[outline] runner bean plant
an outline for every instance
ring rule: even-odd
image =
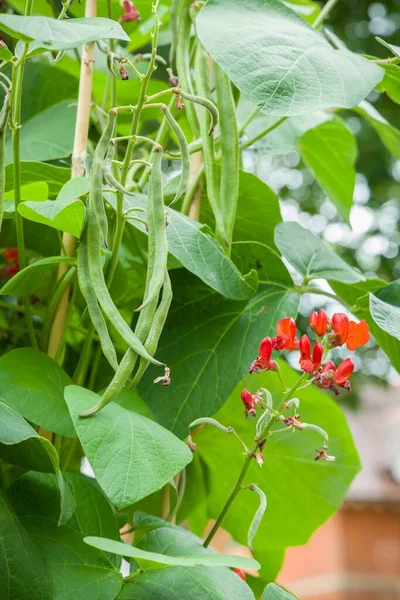
[[[398,157],[400,135],[366,99],[374,89],[398,98],[400,86],[400,49],[380,39],[376,43],[376,57],[353,54],[329,27],[329,18],[338,0],[329,0],[322,6],[312,0],[190,0],[46,2],[39,0],[18,0],[1,6],[0,81],[2,104],[0,115],[1,346],[0,367],[0,597],[11,600],[110,600],[169,599],[270,600],[295,597],[276,583],[286,547],[300,545],[339,508],[360,465],[339,401],[348,391],[356,363],[348,354],[375,340],[398,369],[400,352],[399,283],[368,277],[340,257],[336,250],[296,222],[283,222],[278,197],[269,185],[252,173],[250,157],[297,152],[344,220],[349,219],[355,182],[356,141],[345,120],[350,109],[370,123],[391,153]],[[298,335],[297,317],[302,296],[317,300],[302,335]],[[220,544],[222,528],[239,544],[233,555],[223,551]]]

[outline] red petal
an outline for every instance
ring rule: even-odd
[[[369,341],[370,335],[368,326],[365,320],[363,320],[358,323],[351,321],[349,322],[348,335],[346,341],[347,348],[353,352],[357,347],[365,345]]]
[[[324,349],[321,343],[317,342],[314,347],[313,352],[313,359],[314,367],[317,368],[321,363],[323,355]]]
[[[323,372],[331,371],[335,371],[336,367],[336,366],[333,361],[330,360],[325,364],[323,368]]]
[[[293,350],[295,346],[296,328],[296,324],[293,318],[287,317],[280,320],[277,324],[276,330],[278,338],[282,338],[284,341],[283,349]]]
[[[304,334],[300,339],[299,345],[300,353],[301,353],[300,362],[305,360],[309,360],[311,359],[310,352],[311,346],[310,341],[307,335]]]
[[[271,338],[267,337],[261,341],[259,348],[259,356],[262,360],[264,362],[267,364],[270,362],[273,346]]]
[[[243,389],[241,393],[241,399],[246,408],[250,409],[255,407],[255,401],[254,397],[247,389]]]
[[[322,336],[326,333],[329,320],[324,309],[321,308],[318,313],[317,321],[316,332],[318,336]]]
[[[233,572],[237,574],[239,577],[245,581],[246,581],[246,574],[242,569],[236,568],[237,569],[233,569]]]
[[[314,365],[312,361],[310,360],[304,359],[306,360],[300,360],[300,365],[302,370],[307,373],[310,373],[314,371]]]
[[[354,365],[351,359],[347,357],[338,367],[334,374],[334,382],[339,385],[344,384],[346,380],[350,377],[354,369]]]
[[[340,313],[335,313],[332,318],[332,326],[333,330],[337,335],[336,345],[341,345],[346,342],[349,326],[349,320],[346,314]]]
[[[18,249],[16,248],[9,248],[5,250],[4,249],[3,256],[6,262],[13,263],[17,263],[18,261]]]

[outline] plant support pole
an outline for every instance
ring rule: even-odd
[[[92,84],[94,65],[94,42],[84,46],[82,53],[77,113],[72,160],[72,178],[80,177],[85,175],[85,168],[84,163],[87,145],[91,105]],[[50,333],[48,349],[48,355],[53,358],[56,356],[62,338],[68,311],[68,303],[70,291],[69,285],[61,298],[55,313]],[[73,256],[75,252],[76,238],[72,235],[64,231],[62,245],[67,256]],[[97,0],[86,0],[85,17],[96,17]],[[58,279],[64,276],[68,266],[64,263],[60,263],[58,273]]]

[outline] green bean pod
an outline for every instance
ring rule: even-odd
[[[97,332],[104,355],[115,372],[118,368],[117,357],[114,346],[110,337],[105,320],[98,304],[97,298],[91,285],[88,264],[88,255],[85,235],[81,241],[78,253],[77,268],[78,280],[79,286],[86,303],[90,318]]]
[[[115,146],[113,142],[111,142],[108,150],[107,155],[103,163],[103,173],[105,181],[112,187],[126,195],[133,196],[136,194],[126,189],[114,176],[112,166],[112,162],[114,155],[115,150]]]
[[[239,191],[239,163],[240,159],[238,127],[236,115],[236,108],[230,81],[226,75],[219,66],[215,62],[215,77],[217,98],[220,111],[220,131],[221,153],[220,198],[220,202],[228,244],[231,245],[236,214]]]
[[[212,101],[205,97],[190,94],[184,91],[180,90],[180,94],[184,99],[196,104],[201,105],[209,111],[211,118],[211,124],[208,130],[207,135],[211,136],[219,122],[219,112],[217,107]],[[208,86],[208,80],[207,82],[207,88]]]
[[[185,192],[188,186],[190,177],[190,157],[186,138],[180,126],[171,113],[166,105],[162,105],[161,110],[165,113],[166,119],[171,129],[174,133],[178,141],[178,143],[181,153],[182,168],[180,182],[175,196],[170,205],[171,205],[178,201]]]
[[[163,284],[165,272],[167,267],[168,247],[166,232],[166,221],[165,208],[163,198],[163,187],[161,167],[162,155],[162,147],[158,145],[153,148],[154,156],[152,169],[149,181],[149,185],[147,201],[148,249],[149,261],[153,266],[149,283],[142,305],[137,310],[141,310],[155,298],[159,292]]]
[[[190,60],[190,53],[191,33],[192,23],[190,13],[190,5],[193,0],[183,0],[178,22],[178,30],[176,50],[176,66],[180,86],[190,94],[194,94],[191,75]],[[191,103],[186,106],[186,111],[187,117],[194,139],[199,137],[200,133],[199,119],[194,105]]]
[[[6,128],[8,119],[10,104],[10,91],[8,91],[5,96],[2,109],[0,113],[0,233],[1,231],[4,213],[4,209],[5,203],[4,199],[5,191],[5,167],[6,145]]]
[[[218,180],[213,137],[209,136],[208,119],[208,114],[203,112],[200,119],[201,135],[203,143],[203,152],[204,164],[207,188],[207,194],[216,222],[216,231],[217,237],[223,244],[228,245],[220,203]],[[195,58],[195,73],[197,89],[200,95],[206,98],[210,95],[210,90],[208,76],[207,56],[202,45],[198,42]]]
[[[170,18],[172,38],[171,43],[169,57],[169,62],[171,67],[175,56],[175,54],[178,38],[178,24],[180,12],[180,6],[183,0],[173,0],[170,13]]]
[[[145,347],[150,354],[154,354],[157,349],[159,340],[167,318],[173,295],[168,271],[166,270],[161,301],[157,309],[152,323],[144,344]],[[130,387],[133,388],[137,386],[150,363],[142,357]]]
[[[107,125],[97,145],[94,155],[93,163],[91,171],[91,189],[89,197],[89,202],[93,207],[101,232],[101,241],[107,244],[108,232],[108,222],[106,214],[102,191],[103,167],[104,160],[114,131],[118,112],[112,109],[109,113]]]

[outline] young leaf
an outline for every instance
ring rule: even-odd
[[[167,240],[169,252],[182,263],[184,267],[196,275],[213,289],[228,298],[236,300],[242,300],[253,296],[257,287],[257,274],[253,271],[243,277],[234,264],[227,256],[220,244],[210,235],[205,227],[195,221],[169,207],[168,212]],[[125,208],[146,206],[146,198],[139,194],[132,197],[124,196]],[[142,224],[134,220],[132,224],[142,232],[147,233]],[[115,199],[107,195],[107,199],[115,206]]]
[[[365,279],[362,275],[356,271],[334,252],[328,244],[315,236],[296,222],[286,222],[278,225],[275,230],[275,242],[282,254],[296,269],[304,278],[307,282],[312,279],[324,278],[328,280],[335,280],[348,283],[356,283]]]
[[[115,403],[110,404],[94,417],[83,419],[78,415],[97,403],[99,397],[89,390],[76,386],[68,386],[65,391],[65,397],[80,441],[100,485],[110,500],[119,508],[126,507],[160,489],[192,460],[192,455],[188,447],[179,440],[171,433],[156,423],[140,415],[127,410]]]
[[[370,310],[372,317],[377,325],[384,331],[395,338],[400,341],[400,285],[397,281],[389,285],[395,286],[397,293],[397,297],[392,299],[390,303],[383,300],[382,295],[386,298],[387,288],[383,288],[380,293],[378,291],[377,295],[370,294]]]
[[[141,569],[145,570],[158,569],[160,565],[167,566],[174,566],[193,567],[198,566],[247,568],[257,570],[260,566],[258,562],[253,559],[237,556],[201,553],[197,555],[180,556],[157,553],[143,550],[137,547],[124,543],[99,537],[85,537],[84,541],[89,545],[104,551],[114,553],[134,559],[139,565]]]
[[[260,499],[260,503],[258,508],[250,525],[248,533],[248,545],[249,549],[253,552],[253,540],[258,531],[265,512],[267,508],[267,498],[263,490],[256,485],[252,484],[249,489],[250,489],[257,493]]]
[[[12,408],[29,421],[46,429],[66,437],[77,437],[63,396],[64,387],[70,384],[71,380],[58,364],[44,353],[31,348],[17,348],[3,355],[0,359],[0,400]]]
[[[65,200],[69,200],[80,197],[86,194],[90,191],[90,179],[83,177],[78,177],[69,180],[65,183],[59,192],[57,198],[58,201]]]
[[[82,201],[77,198],[62,198],[54,201],[50,200],[43,202],[22,202],[18,207],[18,212],[26,219],[52,227],[61,231],[66,231],[79,239],[85,218],[85,207]]]
[[[108,39],[117,39],[129,41],[129,37],[117,22],[106,18],[59,19],[39,16],[23,16],[3,13],[0,17],[0,29],[11,36],[26,42],[36,42],[30,45],[29,55],[35,54],[39,51],[54,50],[67,50],[80,47],[90,42]]]
[[[0,538],[2,542],[2,550],[0,557],[1,588],[7,600],[14,598],[20,600],[50,600],[54,599],[53,590],[53,585],[44,561],[36,545],[21,524],[4,492],[0,490]]]
[[[357,156],[357,144],[354,136],[341,119],[336,118],[307,131],[300,139],[298,143],[298,148],[305,163],[313,172],[318,182],[338,209],[339,212],[344,219],[348,219],[353,202],[353,195],[356,175],[355,164]]]
[[[70,169],[34,161],[28,162],[21,161],[21,182],[23,186],[32,183],[45,181],[49,187],[49,197],[53,198],[56,196],[60,189],[70,178]],[[5,177],[6,181],[6,192],[14,188],[13,171],[13,164],[6,165],[6,173]]]
[[[29,265],[14,275],[11,279],[6,282],[0,290],[0,295],[7,295],[22,296],[35,293],[40,287],[43,280],[53,271],[54,266],[62,262],[69,264],[75,264],[76,260],[77,259],[60,255],[59,256],[49,257],[39,260]]]
[[[187,436],[187,426],[196,418],[214,415],[244,375],[257,354],[258,344],[263,336],[272,335],[277,321],[287,315],[296,316],[298,307],[299,296],[279,285],[269,284],[260,286],[259,293],[249,302],[235,302],[227,300],[210,291],[203,283],[181,271],[172,273],[172,286],[174,290],[174,300],[158,349],[160,360],[168,360],[174,384],[163,389],[153,384],[154,372],[150,367],[139,385],[139,392],[160,422],[181,437]]]
[[[389,64],[383,65],[385,73],[383,78],[376,88],[380,92],[386,93],[389,98],[398,104],[400,103],[400,67],[397,65]]]
[[[57,483],[54,476],[35,473],[29,473],[13,483],[7,491],[8,496],[23,525],[42,551],[54,584],[54,597],[63,600],[88,600],[88,589],[90,589],[90,600],[115,600],[121,588],[122,579],[118,571],[120,564],[119,558],[89,547],[83,541],[83,537],[89,533],[102,534],[119,539],[118,527],[111,507],[94,482],[78,473],[65,473],[65,479],[76,500],[76,508],[74,514],[67,524],[58,525],[59,501],[57,497]]]
[[[382,79],[383,71],[379,66],[345,49],[335,50],[323,35],[313,29],[302,19],[278,0],[209,0],[196,20],[196,29],[203,45],[243,94],[258,106],[262,112],[277,116],[294,116],[326,108],[339,107],[350,108],[359,104]]]
[[[293,282],[291,276],[278,252],[258,241],[239,241],[233,243],[231,247],[231,257],[241,272],[247,272],[254,269],[258,274],[259,282],[265,282],[282,283],[291,288]]]
[[[400,160],[400,131],[389,123],[375,108],[375,107],[366,101],[363,101],[360,106],[352,109],[366,119],[375,130],[379,136],[382,142],[393,155]],[[399,88],[400,86],[400,77],[399,79]]]
[[[261,598],[261,600],[296,600],[295,596],[294,596],[279,586],[273,583],[269,583],[265,589]]]

